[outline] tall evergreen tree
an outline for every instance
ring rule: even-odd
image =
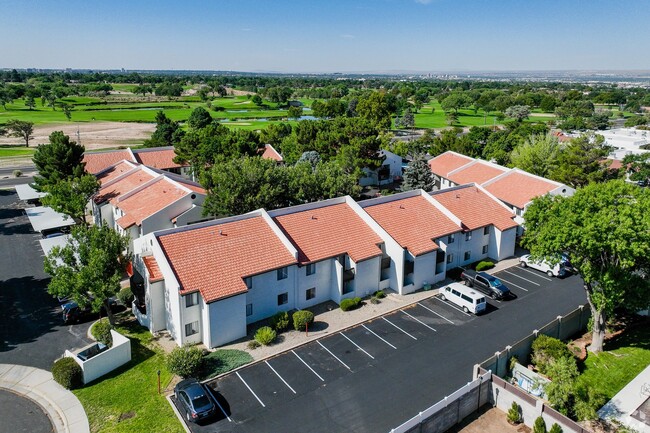
[[[47,191],[48,187],[56,184],[61,181],[79,178],[84,175],[84,164],[82,161],[85,148],[73,141],[61,131],[55,131],[49,135],[49,144],[39,145],[33,156],[33,161],[39,173],[35,178],[36,189],[43,191]]]
[[[423,155],[420,154],[415,156],[413,160],[409,163],[404,172],[403,177],[402,190],[405,191],[416,189],[422,189],[428,192],[434,190],[434,177]]]

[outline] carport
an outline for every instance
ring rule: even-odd
[[[64,214],[55,211],[51,208],[42,206],[29,208],[24,209],[34,230],[38,232],[42,233],[75,225],[74,219]]]
[[[56,246],[63,247],[66,245],[68,240],[70,236],[68,235],[64,235],[62,236],[58,236],[56,237],[43,239],[39,240],[41,246],[45,255],[49,255],[50,251]]]
[[[16,191],[20,200],[28,202],[34,202],[48,194],[44,192],[37,191],[29,184],[20,184],[15,186]]]

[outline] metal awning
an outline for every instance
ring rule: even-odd
[[[20,184],[15,186],[16,191],[20,200],[26,201],[39,199],[48,194],[44,192],[39,192],[34,189],[30,184]]]
[[[39,240],[41,246],[45,255],[49,255],[50,251],[56,246],[63,247],[66,245],[70,235],[62,235],[64,236],[59,236],[51,238],[43,239]]]
[[[48,207],[40,206],[41,207],[26,208],[25,211],[35,231],[40,232],[75,225],[75,223],[73,219],[65,214],[59,213]]]

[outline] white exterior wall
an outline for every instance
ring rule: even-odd
[[[203,216],[203,207],[199,205],[196,205],[191,208],[182,214],[177,217],[175,225],[179,227],[187,225],[191,223],[200,221],[207,218]]]
[[[203,340],[202,336],[203,330],[202,321],[201,306],[204,302],[202,297],[199,293],[199,302],[196,304],[186,308],[186,298],[192,295],[179,295],[179,306],[182,311],[180,316],[184,319],[181,324],[179,332],[183,334],[183,344],[192,344],[199,343]],[[193,322],[198,322],[198,332],[189,336],[185,335],[185,325],[192,323]]]
[[[206,323],[209,329],[206,333],[210,338],[206,345],[211,348],[219,346],[246,336],[246,294],[242,294],[207,304],[205,316],[210,319]]]
[[[165,329],[165,305],[164,282],[163,280],[152,283],[146,282],[146,290],[145,294],[146,300],[147,315],[149,319],[149,328],[151,332],[156,332]]]
[[[304,309],[332,299],[331,297],[332,287],[337,284],[337,280],[332,278],[333,270],[332,272],[334,259],[327,259],[315,263],[315,273],[307,277],[306,272],[307,266],[296,267],[296,284],[295,309]],[[306,291],[311,288],[315,288],[315,298],[308,300],[306,298]]]
[[[105,225],[109,227],[114,228],[115,224],[113,216],[113,206],[107,202],[95,207],[96,209],[93,213],[98,214],[101,219],[101,225],[103,226]]]
[[[74,354],[67,350],[65,352],[65,356],[73,358],[78,363],[82,369],[83,375],[83,382],[86,384],[112,371],[131,360],[131,343],[129,339],[113,330],[110,330],[113,341],[113,345],[107,350],[85,361],[81,360]]]
[[[491,227],[490,231],[489,257],[498,261],[514,256],[517,231],[517,228],[512,228],[502,232],[494,227]]]
[[[376,257],[354,263],[353,266],[355,270],[355,279],[354,277],[355,291],[350,295],[361,297],[368,296],[379,289],[381,261],[381,256]],[[345,297],[349,297],[347,294]]]
[[[277,280],[277,271],[275,270],[261,274],[252,277],[252,286],[246,294],[246,304],[252,304],[253,312],[251,316],[246,317],[246,323],[252,323],[271,316],[279,311],[287,311],[295,307],[295,284],[298,267],[294,265],[288,267],[288,277],[281,280]],[[283,293],[288,293],[288,301],[285,305],[278,306],[278,295]]]
[[[422,288],[425,283],[432,284],[436,282],[436,277],[435,272],[436,266],[437,250],[415,257],[413,277],[413,282],[414,290],[418,290]]]
[[[390,169],[390,175],[392,179],[396,176],[402,176],[402,157],[386,150],[381,150],[385,158],[382,165],[389,165]]]

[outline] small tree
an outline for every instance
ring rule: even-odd
[[[258,329],[255,334],[255,340],[262,345],[266,346],[271,344],[275,340],[277,335],[275,330],[270,327],[266,326]]]
[[[33,136],[33,129],[34,123],[32,122],[13,119],[7,122],[4,126],[8,132],[10,136],[15,137],[22,138],[25,142],[25,146],[29,148],[29,143]]]
[[[72,116],[73,107],[71,104],[63,103],[59,105],[68,121],[70,121]]]
[[[423,155],[420,154],[415,156],[413,160],[407,166],[403,174],[402,190],[405,191],[421,188],[428,192],[433,190],[434,186],[434,179],[430,168]]]
[[[314,315],[311,311],[305,310],[297,310],[293,315],[293,319],[294,329],[298,331],[303,331],[306,329],[307,325],[313,323],[314,319]]]
[[[35,178],[35,182],[37,189],[46,191],[49,186],[54,185],[61,181],[81,177],[85,174],[84,170],[83,155],[85,150],[84,146],[78,145],[75,141],[71,141],[69,136],[65,135],[62,131],[55,131],[50,134],[48,144],[39,145],[35,151],[32,159],[39,173]]]
[[[507,413],[507,421],[513,424],[517,424],[521,422],[521,409],[519,405],[514,401],[513,400],[512,404]]]
[[[545,420],[540,416],[535,419],[533,427],[533,433],[547,433]]]
[[[201,107],[196,107],[192,112],[189,117],[188,121],[188,125],[192,128],[197,129],[201,129],[212,123],[213,120],[209,112],[205,109]]]
[[[507,108],[505,112],[506,116],[514,119],[518,122],[522,122],[523,120],[527,119],[530,113],[530,107],[525,105],[516,105]]]
[[[554,423],[549,431],[549,433],[563,433],[563,431],[561,427],[556,423]]]
[[[52,208],[56,211],[70,216],[77,221],[85,225],[87,220],[85,218],[87,205],[92,196],[96,194],[100,187],[100,183],[95,176],[88,174],[78,178],[63,180],[44,188],[49,193],[40,200],[43,204]]]
[[[410,108],[407,108],[404,113],[403,117],[402,118],[402,126],[406,128],[412,128],[415,124],[415,118]]]
[[[55,361],[52,367],[52,375],[54,380],[66,389],[73,389],[80,388],[83,384],[83,371],[77,362],[72,357],[65,357]]]
[[[563,357],[550,363],[547,369],[547,374],[552,381],[548,383],[543,388],[552,407],[565,415],[569,413],[571,399],[573,398],[575,386],[575,380],[578,375],[577,365],[573,358],[565,358]]]

